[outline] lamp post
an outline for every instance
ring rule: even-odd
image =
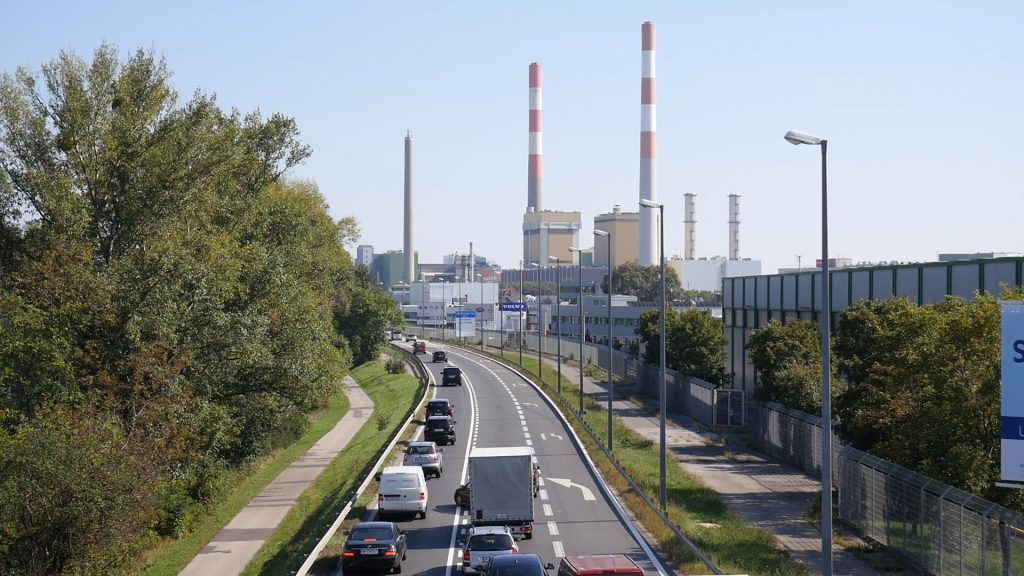
[[[484,348],[483,314],[483,281],[482,283],[483,275],[476,272],[475,276],[480,287],[480,303],[478,307],[480,310],[479,315],[479,319],[480,331],[479,329],[480,344],[481,352]]]
[[[660,376],[659,391],[660,401],[659,405],[660,417],[660,489],[659,494],[660,504],[663,511],[667,510],[666,461],[666,413],[667,409],[666,370],[666,309],[665,284],[664,233],[664,205],[650,200],[642,199],[638,201],[642,208],[657,208],[659,212],[659,242],[661,315],[660,320]]]
[[[612,340],[613,336],[612,321],[612,242],[611,244],[612,234],[609,232],[595,229],[593,232],[595,236],[602,236],[606,238],[607,246],[608,269],[607,312],[608,334],[608,388],[607,413],[608,441],[607,446],[610,454],[613,450],[613,420],[612,416],[613,404],[613,355]]]
[[[523,336],[522,329],[522,312],[521,308],[518,312],[518,326],[519,324],[518,335],[519,361],[520,368],[523,365],[522,360]],[[525,306],[525,300],[523,292],[524,261],[520,259],[520,272],[519,270],[520,288],[519,294],[520,300],[520,306]]]
[[[557,345],[557,350],[556,354],[557,358],[557,392],[559,397],[561,397],[561,350],[560,346],[561,340],[561,327],[562,323],[560,313],[560,273],[561,267],[559,258],[555,256],[549,256],[549,260],[554,260],[556,267],[556,289]]]
[[[830,398],[830,330],[831,310],[828,253],[827,200],[827,166],[826,162],[827,140],[799,132],[789,131],[784,136],[785,140],[795,145],[804,144],[821,146],[821,204],[822,280],[821,285],[822,313],[820,322],[822,347],[822,485],[821,503],[822,523],[822,576],[832,576],[832,549],[831,446],[832,428]]]
[[[453,334],[457,343],[461,332],[461,327],[459,323],[460,318],[456,317],[453,312]],[[457,284],[457,292],[461,292],[461,280],[460,276],[454,276],[453,278]],[[459,297],[459,302],[458,304],[459,310],[461,313],[461,297]],[[459,294],[453,294],[457,296]]]
[[[542,316],[541,312],[540,291],[541,283],[539,278],[540,274],[538,271],[537,306],[537,318],[538,346],[538,370],[537,374],[541,383],[543,383],[542,370],[542,352],[541,329],[541,322]],[[540,264],[536,262],[531,262],[527,265],[540,269]],[[527,319],[528,317],[528,310],[527,312]]]
[[[447,291],[446,289],[448,284],[447,280],[442,280],[442,341],[446,340],[447,313],[448,303]]]
[[[584,376],[584,363],[583,359],[584,353],[585,327],[585,319],[583,311],[583,291],[582,268],[582,252],[580,248],[576,247],[569,247],[570,252],[578,253],[579,294],[578,297],[580,337],[579,377],[580,384],[579,391],[579,415],[582,419],[584,415],[584,394],[583,390]]]

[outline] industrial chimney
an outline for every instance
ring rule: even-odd
[[[655,112],[656,100],[655,75],[655,27],[650,21],[642,24],[642,71],[641,94],[641,152],[639,188],[639,198],[657,202],[656,143],[656,116]],[[657,211],[652,209],[640,210],[638,262],[640,266],[650,266],[661,262],[654,230]]]
[[[686,193],[684,207],[684,258],[688,260],[694,259],[695,245],[695,226],[696,222],[694,200],[696,194],[690,193]]]
[[[415,279],[414,265],[413,232],[412,161],[413,140],[411,136],[411,131],[407,131],[405,142],[404,193],[404,242],[403,247],[404,265],[403,282],[410,285]]]
[[[729,194],[729,260],[739,260],[739,204],[738,200],[741,195],[733,194]]]
[[[541,65],[535,62],[530,64],[529,69],[529,147],[528,170],[528,201],[527,212],[538,212],[542,210],[542,176],[543,172],[542,149],[542,74]]]

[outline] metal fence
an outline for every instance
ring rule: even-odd
[[[1024,574],[1024,515],[848,446],[843,446],[833,437],[834,488],[838,496],[836,511],[839,519],[855,527],[863,534],[893,549],[926,573],[940,576],[955,575],[1007,576]],[[821,478],[821,418],[773,403],[757,404],[751,412],[753,440],[763,452]]]

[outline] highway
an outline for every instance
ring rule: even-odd
[[[466,511],[456,508],[453,498],[454,490],[466,480],[468,451],[472,447],[533,446],[541,469],[541,490],[535,502],[535,523],[533,539],[519,541],[520,553],[535,553],[556,566],[561,556],[603,553],[625,553],[638,562],[648,574],[664,573],[617,514],[615,505],[599,487],[600,481],[590,470],[570,431],[541,393],[511,370],[496,362],[466,351],[441,347],[448,351],[449,363],[462,368],[464,386],[436,387],[436,397],[451,399],[458,427],[456,445],[444,447],[444,474],[428,481],[428,513],[425,519],[409,517],[393,519],[407,533],[408,550],[402,573],[448,576],[461,573],[461,541],[470,521]],[[437,383],[443,363],[430,364],[430,353],[440,348],[428,341],[426,355],[420,355]]]

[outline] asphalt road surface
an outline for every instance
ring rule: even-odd
[[[456,507],[453,498],[454,490],[466,480],[468,451],[472,447],[533,446],[541,469],[540,492],[535,501],[535,522],[533,539],[518,541],[521,553],[535,553],[556,566],[563,555],[625,553],[639,563],[648,574],[657,574],[661,565],[651,558],[616,511],[616,507],[599,486],[601,482],[590,470],[571,433],[541,393],[513,372],[498,363],[461,350],[448,349],[449,363],[462,368],[464,386],[436,387],[436,398],[449,398],[455,405],[454,413],[457,424],[457,443],[444,448],[443,476],[428,481],[428,512],[426,518],[391,518],[407,533],[408,547],[403,573],[437,576],[461,575],[461,543],[470,521],[465,511]],[[443,363],[429,363],[430,354],[439,348],[428,341],[426,356],[420,355],[438,383]]]

